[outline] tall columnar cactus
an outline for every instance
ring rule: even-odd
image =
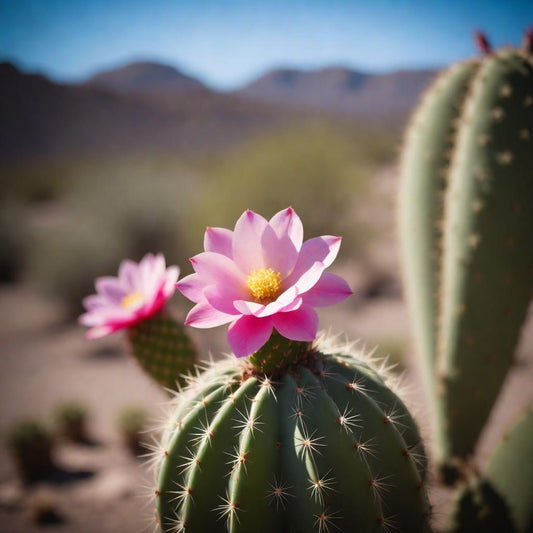
[[[427,93],[419,107],[408,130],[402,163],[402,183],[400,197],[400,230],[407,295],[413,320],[417,349],[424,362],[427,383],[431,390],[436,421],[436,455],[440,465],[450,464],[454,458],[465,459],[471,454],[512,361],[533,287],[533,58],[529,41],[524,50],[508,49],[491,52],[485,40],[486,56],[454,66],[440,76]]]
[[[355,354],[285,343],[274,353],[269,345],[265,349],[270,357],[282,363],[275,373],[260,374],[250,362],[233,360],[216,363],[177,397],[160,450],[156,490],[158,515],[163,532],[249,532],[404,531],[429,531],[429,512],[423,480],[424,472],[417,469],[417,455],[423,453],[417,428],[401,400],[388,388],[385,378]]]

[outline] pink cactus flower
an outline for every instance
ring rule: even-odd
[[[95,285],[97,293],[87,297],[83,300],[83,304],[87,311],[78,318],[80,323],[91,328],[87,333],[88,338],[100,338],[121,329],[129,327],[152,316],[162,309],[166,302],[175,293],[175,285],[179,275],[179,269],[176,265],[166,268],[164,255],[160,254],[146,254],[138,264],[129,260],[122,261],[119,268],[118,277],[107,276],[97,278]]]
[[[341,237],[323,236],[303,241],[303,228],[301,220],[291,207],[274,215],[269,221],[248,209],[237,221],[234,231],[221,228],[207,228],[204,240],[205,251],[190,259],[195,272],[177,283],[177,288],[196,304],[188,314],[186,324],[200,328],[208,328],[229,323],[228,344],[237,358],[252,354],[265,344],[274,330],[288,339],[299,341],[312,341],[317,337],[318,317],[314,307],[328,306],[342,301],[353,292],[340,276],[323,271],[334,261],[341,244]]]

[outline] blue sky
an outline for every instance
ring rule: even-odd
[[[228,89],[241,85],[270,68],[285,66],[309,68],[340,64],[368,71],[379,72],[401,68],[416,68],[441,66],[476,53],[470,36],[477,27],[486,31],[495,45],[519,43],[524,30],[533,24],[533,1],[427,0],[171,0],[138,1],[134,0],[0,0],[0,59],[13,61],[26,70],[39,71],[59,80],[80,80],[99,70],[116,66],[135,59],[157,59],[173,65],[217,88]]]

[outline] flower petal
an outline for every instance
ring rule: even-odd
[[[313,341],[316,337],[318,329],[318,315],[311,306],[305,305],[294,311],[285,313],[279,313],[273,316],[274,328],[283,336],[289,339],[299,341],[309,342]]]
[[[235,316],[226,314],[219,311],[212,307],[206,300],[195,305],[188,314],[186,318],[185,324],[188,325],[199,328],[205,328],[216,327],[230,322],[235,320]]]
[[[101,338],[108,335],[113,333],[121,327],[111,326],[97,326],[99,327],[94,327],[88,330],[86,334],[86,339],[94,339]]]
[[[233,232],[229,229],[213,227],[207,227],[204,237],[204,247],[205,251],[218,253],[226,256],[232,259],[232,248]]]
[[[139,269],[138,264],[130,260],[127,259],[122,261],[119,267],[118,277],[121,284],[129,291],[134,292],[139,285]]]
[[[242,296],[239,292],[234,290],[231,286],[219,285],[210,285],[204,291],[205,299],[216,309],[224,313],[235,315],[240,314],[234,305],[234,301],[241,300]]]
[[[253,271],[270,266],[264,264],[263,255],[263,249],[261,243],[262,236],[268,223],[263,217],[247,209],[237,221],[233,237],[232,254],[234,260],[239,269],[246,275],[250,274]]]
[[[104,307],[108,306],[110,303],[108,299],[104,296],[100,294],[93,294],[82,299],[82,304],[87,311],[92,311]]]
[[[347,282],[341,277],[331,273],[324,272],[318,282],[307,292],[303,296],[305,304],[316,307],[320,307],[332,305],[341,302],[353,293]]]
[[[238,357],[243,357],[252,354],[263,346],[269,340],[273,327],[272,319],[270,317],[264,318],[260,318],[250,315],[245,315],[234,322],[229,326],[227,337],[228,343],[234,354]]]
[[[164,276],[164,280],[162,284],[162,291],[165,298],[167,300],[174,294],[175,290],[176,283],[178,279],[180,271],[179,267],[175,266],[171,266],[166,269]]]
[[[183,278],[176,283],[176,288],[187,298],[196,303],[198,303],[204,299],[203,293],[207,285],[205,280],[197,274],[194,273]]]
[[[261,242],[262,248],[262,254],[264,263],[267,268],[272,268],[275,272],[279,272],[284,279],[293,269],[298,258],[298,251],[290,237],[287,234],[279,236],[275,233],[274,229],[267,225],[262,236]]]
[[[235,300],[233,303],[234,307],[240,312],[245,315],[253,315],[259,318],[270,316],[276,313],[291,311],[300,307],[303,302],[301,298],[295,296],[291,299],[286,299],[289,301],[284,301],[279,299],[266,305],[255,302],[240,300]],[[296,296],[296,291],[293,292]]]
[[[129,292],[122,282],[118,278],[110,276],[96,278],[95,285],[98,293],[102,294],[109,299],[111,303],[119,304],[122,300]]]
[[[302,246],[303,238],[303,225],[301,220],[292,207],[290,207],[277,213],[270,219],[269,224],[272,227],[278,238],[288,236],[298,252]]]
[[[294,283],[293,287],[297,292],[300,295],[305,293],[313,287],[317,283],[324,271],[325,266],[321,261],[317,261],[306,271],[302,274],[298,280]]]
[[[215,285],[228,286],[240,292],[243,298],[248,294],[246,287],[246,279],[243,273],[237,267],[233,260],[223,255],[212,252],[204,252],[195,256],[190,260],[197,274],[205,281],[206,285]]]
[[[318,261],[324,264],[324,269],[331,265],[338,253],[342,239],[342,237],[326,236],[314,238],[308,240],[303,243],[297,262],[292,272],[284,282],[288,286],[293,285],[302,275],[312,267],[314,263]]]

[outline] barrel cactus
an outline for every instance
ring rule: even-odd
[[[295,212],[290,207],[268,220],[248,210],[238,220],[234,231],[208,227],[205,237],[205,251],[191,259],[195,272],[176,284],[180,291],[196,303],[185,322],[198,328],[229,323],[228,342],[234,354],[227,360],[219,361],[190,381],[190,385],[176,396],[160,448],[156,449],[157,478],[155,491],[159,521],[164,532],[288,531],[428,531],[429,510],[424,484],[425,470],[424,451],[415,422],[398,396],[386,385],[388,380],[352,351],[327,347],[327,343],[316,342],[318,319],[314,308],[344,300],[351,292],[344,279],[324,271],[334,260],[340,245],[340,237],[324,236],[303,242],[303,227]]]
[[[510,366],[533,289],[533,173],[533,58],[530,38],[522,49],[507,48],[497,51],[490,50],[487,40],[479,38],[485,55],[453,66],[441,75],[428,91],[414,116],[407,134],[402,161],[402,182],[400,196],[400,231],[407,297],[413,321],[417,350],[424,362],[427,383],[430,389],[435,421],[436,458],[444,473],[454,471],[451,465],[466,461],[471,454]]]
[[[424,483],[424,451],[416,425],[405,406],[387,384],[388,378],[380,374],[356,352],[327,345],[323,342],[301,345],[275,335],[258,353],[284,362],[274,373],[259,373],[249,360],[230,359],[219,362],[193,380],[184,393],[177,395],[160,448],[156,453],[158,472],[155,492],[161,529],[165,532],[243,532],[410,531],[429,531],[429,511]]]

